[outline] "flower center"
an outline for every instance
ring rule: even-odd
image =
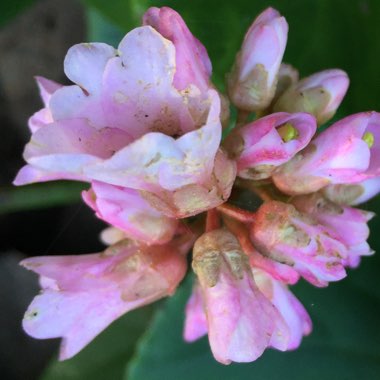
[[[296,139],[299,135],[298,130],[290,123],[286,123],[276,129],[278,130],[277,131],[281,137],[284,142],[287,142]]]
[[[374,144],[375,140],[374,135],[370,132],[365,132],[362,138],[363,140],[368,146],[370,149]]]

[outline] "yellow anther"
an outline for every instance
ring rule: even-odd
[[[365,132],[362,138],[363,140],[368,146],[370,149],[374,144],[375,140],[374,135],[370,132]]]
[[[293,125],[289,123],[285,123],[277,129],[277,131],[281,137],[284,142],[287,142],[296,139],[299,135],[298,131]]]

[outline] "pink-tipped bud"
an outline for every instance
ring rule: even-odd
[[[293,205],[275,201],[270,201],[263,204],[256,213],[257,217],[251,228],[251,239],[259,251],[273,259],[291,266],[296,270],[308,281],[317,286],[326,286],[329,281],[337,281],[346,276],[342,261],[347,257],[346,247],[339,241],[330,236],[327,229],[308,216],[297,211]]]
[[[233,131],[226,140],[225,145],[227,149],[236,159],[238,172],[238,176],[243,178],[256,180],[268,178],[275,169],[289,160],[309,143],[316,130],[316,122],[314,116],[304,113],[293,114],[283,113],[275,113],[246,125]]]
[[[296,84],[290,87],[278,100],[274,106],[274,111],[297,112],[307,112],[312,114],[317,118],[318,124],[322,124],[332,118],[343,99],[348,88],[349,83],[349,79],[347,75],[344,71],[337,69],[331,69],[316,73],[308,77],[303,79]]]
[[[298,154],[291,160],[277,169],[272,177],[277,187],[282,191],[290,195],[307,194],[317,191],[330,184],[356,184],[368,179],[380,176],[380,113],[374,112],[364,112],[349,116],[339,121],[324,131],[313,140],[306,149]]]
[[[255,111],[262,110],[268,107],[272,100],[276,90],[277,76],[284,52],[287,40],[288,25],[285,19],[277,11],[272,8],[268,8],[258,16],[249,29],[244,39],[241,49],[236,58],[232,71],[228,77],[228,90],[230,98],[235,106],[240,109],[248,111]]]
[[[258,358],[268,346],[272,345],[284,351],[288,346],[289,332],[287,326],[279,313],[258,289],[254,282],[247,256],[243,253],[235,236],[225,229],[218,229],[204,234],[196,241],[193,251],[193,267],[198,277],[205,311],[207,316],[210,346],[217,361],[228,365],[231,361],[240,362],[249,362]]]

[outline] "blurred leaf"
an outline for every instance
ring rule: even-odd
[[[4,25],[5,23],[9,21],[19,13],[29,6],[35,2],[35,0],[20,0],[12,1],[14,0],[10,0],[6,1],[1,1],[0,4],[0,27]]]
[[[80,199],[81,191],[88,188],[88,184],[78,182],[58,181],[56,182],[52,182],[35,184],[19,187],[0,187],[0,214],[12,212],[36,209],[48,208],[48,207],[64,205],[78,201]]]
[[[119,43],[125,34],[122,29],[115,24],[111,22],[100,12],[96,9],[91,7],[87,11],[87,32],[89,41],[98,41],[106,43],[112,46],[117,47]]]
[[[96,338],[93,342],[77,355],[73,358],[66,361],[60,362],[54,360],[42,376],[40,380],[82,380],[86,379],[97,380],[116,380],[121,379],[127,361],[134,351],[136,341],[146,328],[153,312],[153,307],[147,307],[130,312],[116,321]]]
[[[266,351],[262,357],[253,363],[224,366],[213,360],[206,337],[193,344],[185,343],[182,338],[184,307],[190,293],[190,280],[178,291],[175,296],[167,301],[166,308],[156,315],[150,330],[140,343],[137,352],[128,369],[125,379],[132,380],[178,380],[203,380],[218,379],[229,380],[244,379],[267,380],[318,380],[322,379],[357,380],[373,380],[380,374],[380,331],[378,324],[380,313],[380,298],[371,294],[370,289],[361,288],[355,284],[355,278],[361,269],[349,275],[352,277],[337,284],[332,284],[326,289],[318,289],[304,283],[297,287],[297,294],[306,304],[314,323],[314,331],[310,337],[304,339],[300,349],[292,352],[280,352],[273,350]],[[372,276],[375,280],[377,271],[375,268],[380,259],[367,258],[366,276]]]
[[[111,0],[113,1],[105,0],[82,0],[88,5],[96,9],[105,16],[108,20],[124,30],[125,33],[140,23],[141,17],[145,11],[148,6],[147,1],[143,0]]]

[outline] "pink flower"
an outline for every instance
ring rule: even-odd
[[[226,146],[230,153],[236,157],[238,176],[243,178],[256,180],[268,178],[278,165],[283,164],[289,160],[309,143],[316,130],[316,121],[311,115],[304,113],[293,114],[283,113],[275,113],[259,119],[233,131],[226,141]]]
[[[126,214],[114,211],[129,203],[127,193],[132,194],[137,203],[152,208],[153,225],[159,219],[173,225],[166,217],[180,218],[197,214],[224,202],[229,196],[235,175],[235,165],[219,147],[221,139],[221,103],[219,95],[209,84],[211,69],[205,49],[191,34],[178,14],[167,8],[160,9],[153,8],[145,15],[145,22],[153,24],[157,31],[149,25],[134,29],[124,37],[117,50],[105,44],[100,43],[76,45],[69,50],[65,60],[65,74],[76,84],[61,87],[43,79],[38,79],[43,92],[46,107],[41,112],[45,115],[38,128],[34,121],[32,138],[25,148],[24,157],[28,163],[19,173],[14,183],[18,185],[34,182],[62,179],[73,179],[94,183],[91,192],[96,197],[98,205],[90,202],[101,218],[129,232],[136,230],[130,237],[150,242],[161,242],[162,234],[168,238],[170,233],[162,231],[146,240],[146,231],[138,221],[136,225],[129,216],[126,225]],[[114,208],[104,210],[104,199]],[[111,198],[115,194],[121,203]],[[102,194],[96,194],[102,186]],[[126,197],[120,199],[121,191]]]
[[[293,294],[286,285],[274,279],[268,274],[261,270],[256,269],[253,271],[254,275],[254,279],[259,289],[276,308],[284,319],[290,331],[290,338],[288,342],[287,350],[292,350],[298,348],[304,335],[310,335],[312,328],[312,322],[307,312],[301,303]]]
[[[205,48],[190,32],[180,15],[172,9],[167,7],[158,8],[152,7],[144,14],[143,21],[144,25],[150,25],[155,29],[165,38],[171,41],[175,45],[176,63],[176,71],[174,75],[174,85],[177,89],[182,90],[194,85],[203,92],[207,90],[210,86],[209,79],[211,75],[212,68],[210,59]]]
[[[349,79],[347,75],[344,71],[336,69],[332,69],[319,72],[303,79],[289,88],[277,101],[274,106],[274,111],[297,112],[307,112],[312,114],[317,118],[318,124],[322,124],[332,118],[343,99],[347,91],[349,83]]]
[[[359,265],[361,256],[365,256],[373,254],[373,252],[366,241],[369,236],[369,228],[367,224],[374,214],[370,212],[349,207],[339,206],[328,200],[318,193],[311,195],[299,196],[292,199],[292,202],[298,210],[311,216],[317,220],[321,224],[330,230],[330,235],[342,242],[347,248],[348,255],[343,264],[354,268]]]
[[[317,191],[330,184],[353,184],[361,182],[367,179],[380,176],[380,114],[376,112],[365,112],[346,117],[333,125],[316,137],[305,150],[301,152],[284,165],[277,169],[273,176],[274,182],[279,189],[288,194],[307,194]]]
[[[249,362],[258,358],[269,345],[282,350],[286,349],[288,338],[288,329],[283,319],[270,302],[264,297],[255,284],[246,258],[234,236],[225,229],[219,229],[204,234],[195,243],[193,253],[193,267],[198,277],[205,311],[207,316],[207,327],[210,344],[214,357],[223,364],[228,364],[233,361],[238,362]],[[195,293],[187,307],[188,312],[186,334],[191,341],[205,332],[204,320],[201,315],[199,294]],[[199,328],[188,325],[198,320],[201,324]]]
[[[41,276],[42,293],[35,298],[27,310],[23,322],[23,327],[28,334],[39,339],[62,337],[60,360],[67,359],[75,355],[113,321],[129,311],[150,303],[158,299],[172,294],[186,272],[186,261],[185,254],[190,246],[173,242],[169,244],[149,247],[137,245],[124,240],[101,253],[77,256],[58,256],[36,257],[24,260],[21,264]]]
[[[237,56],[232,71],[228,77],[228,91],[232,102],[237,108],[248,111],[256,111],[264,109],[268,107],[275,93],[277,80],[277,76],[284,52],[287,40],[288,25],[285,19],[277,11],[272,8],[268,8],[258,16],[249,29],[244,39],[241,50]]]
[[[326,286],[331,281],[337,281],[346,276],[343,260],[347,258],[347,250],[344,244],[330,236],[328,229],[319,224],[308,215],[299,213],[292,205],[276,201],[267,201],[257,211],[255,220],[251,229],[251,238],[255,246],[261,253],[273,259],[291,266],[296,270],[308,281],[316,286]]]

